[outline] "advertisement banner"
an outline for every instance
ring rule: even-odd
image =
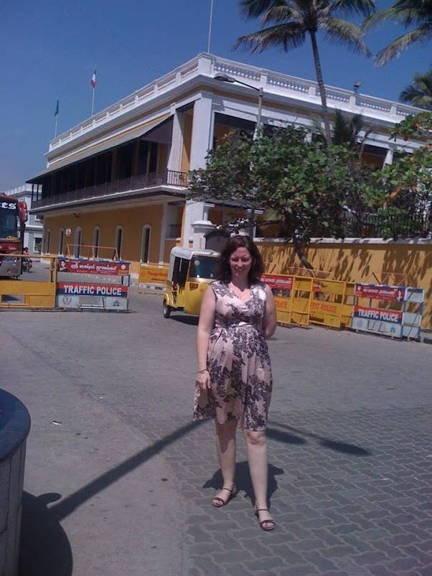
[[[58,260],[58,271],[63,272],[85,274],[110,275],[118,276],[129,275],[129,263],[120,261],[90,261],[68,258],[63,258]]]
[[[265,274],[264,274],[261,276],[261,280],[265,283],[271,288],[281,290],[292,290],[293,282],[293,277],[291,276]]]
[[[366,298],[384,301],[403,302],[405,294],[405,287],[375,285],[355,284],[355,296],[361,298]]]

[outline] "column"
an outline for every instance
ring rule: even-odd
[[[162,215],[160,231],[159,254],[159,263],[163,263],[164,261],[165,245],[167,234],[168,219],[167,216],[167,204],[165,201],[162,208]]]
[[[387,150],[384,162],[384,165],[391,164],[393,163],[393,157],[394,151],[392,147]]]
[[[181,171],[183,144],[184,139],[183,134],[183,113],[174,110],[173,117],[173,122],[171,144],[168,157],[167,168],[170,171]]]
[[[212,100],[211,96],[201,92],[200,100],[195,101],[194,106],[192,132],[190,166],[190,170],[204,168],[206,164],[206,156],[210,148],[212,148],[213,132],[214,116],[212,106]]]

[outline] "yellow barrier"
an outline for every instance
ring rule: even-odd
[[[54,264],[57,257],[53,256],[44,255],[44,257],[49,263],[48,273],[49,277],[49,281],[40,281],[14,280],[0,279],[0,308],[33,308],[54,309],[56,306],[56,268]],[[34,260],[41,256],[28,254],[14,254],[14,257],[21,258],[31,258]]]
[[[310,322],[316,324],[337,328],[341,328],[344,302],[345,300],[346,282],[334,280],[322,279],[315,279],[313,289],[313,296],[311,306]]]
[[[168,275],[168,265],[141,264],[139,273],[138,284],[139,291],[146,288],[161,289],[165,288]]]
[[[50,282],[17,281],[11,280],[2,280],[0,283],[0,307],[7,308],[55,308],[56,290],[56,282]],[[14,297],[24,297],[20,301]]]
[[[297,324],[304,325],[308,325],[310,321],[310,312],[313,290],[314,279],[304,277],[296,276],[294,277],[293,292],[293,300],[291,316],[291,321]]]

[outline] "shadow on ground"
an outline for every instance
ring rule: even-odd
[[[22,503],[22,519],[19,570],[19,576],[71,576],[73,564],[72,550],[67,536],[61,525],[56,513],[47,506],[61,498],[60,494],[49,493],[36,497],[24,491]]]
[[[244,492],[244,497],[250,499],[253,505],[255,503],[255,499],[247,461],[237,463],[236,471],[236,484],[238,492]],[[270,501],[273,494],[278,488],[276,476],[284,474],[284,470],[269,463],[268,474],[268,497]],[[205,482],[202,488],[213,488],[216,490],[220,490],[223,485],[223,481],[221,472],[219,468],[210,479]]]

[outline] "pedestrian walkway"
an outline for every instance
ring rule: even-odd
[[[209,503],[221,480],[215,455],[212,423],[191,423],[195,322],[192,318],[162,319],[160,296],[134,296],[129,314],[38,312],[9,312],[2,314],[2,385],[25,402],[32,416],[32,429],[28,444],[24,507],[22,576],[121,576],[309,576],[430,576],[432,572],[432,445],[430,430],[432,403],[430,346],[320,329],[279,328],[270,344],[275,384],[268,434],[271,508],[278,527],[272,534],[261,531],[253,514],[252,492],[243,444],[239,435],[238,495],[226,507],[217,510]]]

